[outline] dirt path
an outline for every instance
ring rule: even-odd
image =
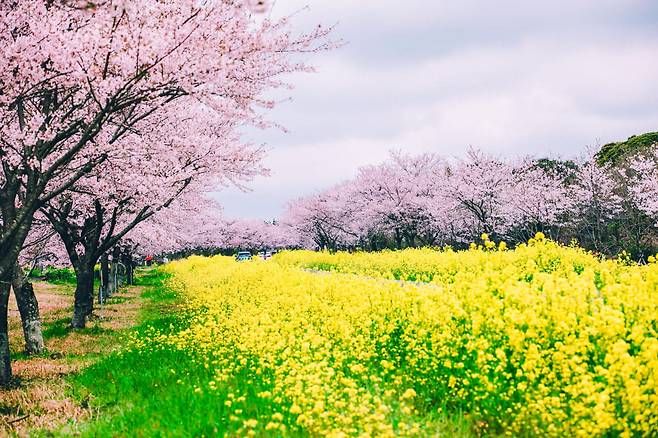
[[[14,373],[20,383],[19,387],[0,393],[0,436],[12,435],[27,436],[29,430],[43,428],[51,429],[69,421],[78,422],[91,414],[85,402],[81,405],[67,397],[67,385],[65,377],[78,371],[100,357],[119,347],[119,334],[138,323],[142,306],[141,287],[135,286],[124,289],[111,298],[102,308],[96,308],[94,317],[85,330],[75,331],[69,329],[73,298],[73,287],[36,283],[35,290],[40,307],[47,353],[37,357],[26,357],[21,353],[24,346],[19,316],[13,296],[10,305],[10,345],[15,359],[12,363]]]
[[[34,283],[35,291],[39,304],[39,308],[43,313],[47,313],[56,310],[70,307],[72,303],[73,287],[69,285],[56,285],[48,283]],[[19,318],[19,314],[14,294],[10,294],[9,309],[9,318]]]

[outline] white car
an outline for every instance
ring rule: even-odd
[[[236,254],[235,258],[237,262],[251,260],[252,258],[252,256],[250,252],[246,251],[240,251]]]

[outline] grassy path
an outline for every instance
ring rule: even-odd
[[[123,338],[141,320],[148,308],[144,294],[145,287],[140,285],[125,288],[108,300],[102,308],[97,308],[95,316],[84,330],[71,330],[69,326],[72,309],[74,285],[56,285],[45,283],[35,283],[35,291],[39,300],[42,317],[44,338],[47,350],[43,355],[28,357],[23,354],[23,341],[20,320],[13,296],[10,305],[10,334],[14,373],[19,383],[16,388],[0,393],[0,436],[20,436],[49,435],[48,431],[58,430],[65,424],[74,425],[94,417],[94,409],[87,399],[76,397],[73,390],[72,376],[123,346]]]

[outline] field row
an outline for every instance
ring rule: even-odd
[[[221,420],[238,433],[271,431],[334,435],[429,435],[453,432],[464,425],[453,418],[465,418],[471,432],[557,435],[650,434],[658,431],[658,338],[658,266],[630,266],[614,261],[604,261],[575,248],[561,247],[540,237],[510,252],[489,246],[462,252],[419,250],[373,254],[282,253],[272,260],[237,263],[228,257],[193,258],[168,265],[171,286],[186,298],[186,328],[135,339],[136,350],[173,349],[193,356],[213,377],[194,391],[223,393]],[[360,275],[317,274],[307,269],[324,269]],[[431,285],[390,280],[390,278],[431,281]]]

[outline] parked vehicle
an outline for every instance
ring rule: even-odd
[[[250,252],[246,251],[239,251],[236,255],[235,257],[237,262],[251,260],[252,258],[252,256]]]

